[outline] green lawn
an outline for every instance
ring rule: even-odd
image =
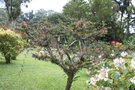
[[[1,58],[0,65],[0,90],[64,90],[64,89],[66,82],[66,76],[62,70],[62,69],[55,65],[50,63],[51,62],[47,62],[36,60],[32,58],[31,58],[30,54],[24,53],[26,54],[22,53],[24,54],[19,55],[18,60],[14,61],[11,62],[13,63],[6,65],[2,59]],[[71,90],[88,90],[86,82],[86,79],[87,81],[89,77],[86,74],[86,70],[82,69],[77,75],[78,76],[80,76],[77,81],[74,82]]]

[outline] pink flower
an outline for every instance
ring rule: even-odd
[[[115,46],[117,42],[117,41],[114,40],[110,43]]]

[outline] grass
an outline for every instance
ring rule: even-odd
[[[47,62],[36,60],[32,58],[31,57],[30,53],[28,54],[22,53],[24,54],[19,55],[18,60],[13,60],[11,64],[8,64],[8,65],[4,63],[3,58],[0,62],[0,90],[64,90],[64,88],[66,84],[66,76],[62,70],[62,69],[55,65],[49,62]],[[79,72],[78,72],[77,76],[80,76],[77,81],[73,82],[73,84],[71,90],[88,90],[86,82],[86,79],[87,81],[89,77],[87,76],[86,71],[85,69],[84,69]]]

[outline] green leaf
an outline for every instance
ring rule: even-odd
[[[119,79],[120,75],[120,73],[116,71],[114,74],[114,79],[117,80]]]
[[[122,87],[119,87],[119,90],[124,90],[124,87],[120,86]]]
[[[126,70],[123,70],[123,75],[126,75],[128,73],[128,69],[124,69]]]

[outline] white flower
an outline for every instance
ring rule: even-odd
[[[111,70],[108,68],[104,68],[104,67],[100,70],[99,74],[97,74],[93,77],[89,78],[91,79],[86,82],[90,85],[91,85],[95,86],[97,81],[102,80],[107,81],[108,79],[108,72]]]
[[[113,62],[116,68],[119,69],[117,68],[122,66],[123,68],[125,65],[125,60],[122,58],[117,58],[113,60]]]
[[[135,69],[135,59],[134,57],[131,61],[131,66],[130,64],[131,68]]]
[[[98,58],[101,59],[102,57],[102,55],[99,55]]]
[[[38,52],[41,54],[43,54],[46,53],[42,50]]]
[[[128,53],[124,51],[121,53],[122,58],[123,57],[129,56],[128,55]]]
[[[101,80],[107,81],[108,79],[108,72],[111,70],[108,68],[102,68],[100,71],[99,76],[98,74],[98,79]]]
[[[91,77],[90,80],[87,81],[88,85],[92,85],[95,86],[97,81],[97,78],[93,77]]]
[[[112,57],[116,55],[114,54],[113,52],[111,55]]]
[[[134,84],[135,84],[135,77],[134,77],[130,79],[131,83]]]

